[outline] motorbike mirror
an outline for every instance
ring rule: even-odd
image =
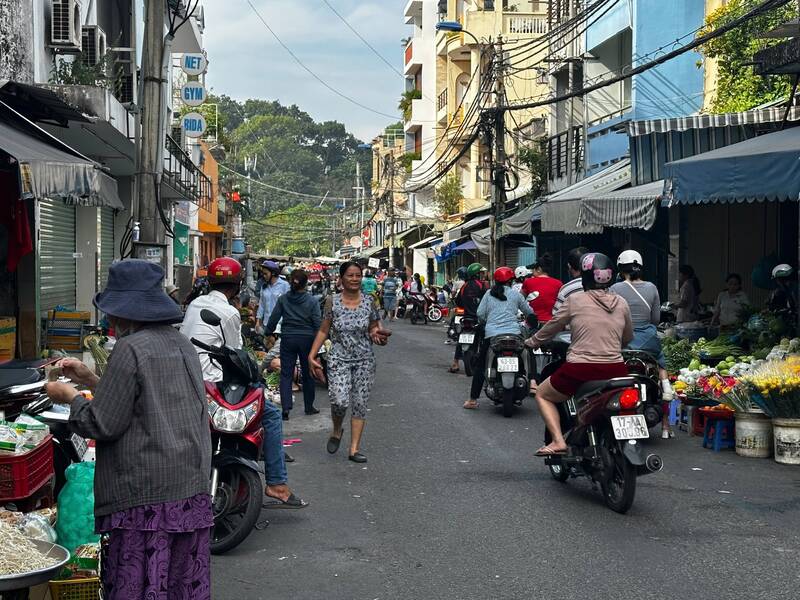
[[[202,309],[200,315],[203,322],[211,326],[218,327],[221,323],[221,318],[217,314],[212,311],[207,309]]]
[[[535,300],[539,297],[540,293],[541,292],[535,291],[529,294],[526,298],[527,302],[531,302]]]

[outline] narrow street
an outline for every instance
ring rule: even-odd
[[[335,457],[326,454],[327,409],[317,417],[293,416],[285,433],[303,440],[291,449],[290,484],[312,505],[303,511],[262,511],[271,524],[229,554],[213,558],[213,598],[221,600],[272,598],[353,600],[519,598],[566,599],[584,597],[629,599],[702,598],[796,598],[800,575],[794,562],[800,547],[800,472],[771,461],[736,457],[732,450],[716,453],[701,448],[701,440],[680,432],[675,440],[654,442],[666,462],[663,472],[639,479],[635,504],[625,517],[609,511],[586,480],[572,480],[564,486],[552,480],[542,462],[531,457],[542,436],[542,424],[530,401],[511,419],[505,419],[483,400],[477,413],[460,409],[470,382],[465,376],[446,373],[453,346],[445,346],[442,325],[415,326],[398,321],[388,348],[377,350],[379,368],[363,450],[370,460],[366,467],[346,461],[345,443]],[[317,406],[325,408],[324,392]]]

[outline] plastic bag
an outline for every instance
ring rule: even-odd
[[[29,538],[54,543],[57,541],[57,535],[55,530],[51,525],[48,519],[41,515],[31,513],[25,515],[17,526],[17,529]]]
[[[6,424],[0,424],[0,452],[13,453],[19,453],[23,448],[24,440],[19,436],[14,428]]]
[[[70,465],[66,471],[67,482],[58,497],[58,520],[56,526],[59,542],[71,552],[80,545],[99,542],[100,536],[94,533],[94,498],[93,487],[95,462],[83,462]]]

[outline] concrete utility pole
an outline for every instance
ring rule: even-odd
[[[500,224],[505,207],[506,198],[505,183],[506,168],[505,141],[505,115],[506,97],[504,81],[505,60],[503,54],[503,43],[502,36],[498,36],[495,46],[495,55],[497,62],[497,73],[495,85],[496,103],[493,113],[494,119],[494,147],[492,171],[493,176],[492,201],[493,213],[490,219],[490,271],[493,272],[502,262],[500,238]]]
[[[389,173],[389,188],[386,195],[388,203],[388,226],[389,248],[389,267],[392,268],[395,266],[395,241],[394,237],[395,219],[394,187],[395,181],[395,158],[393,154],[387,155]]]
[[[151,1],[145,3],[145,23],[142,68],[141,127],[141,139],[139,145],[137,183],[138,197],[134,198],[135,214],[140,224],[140,238],[142,242],[165,243],[165,230],[160,220],[157,205],[157,187],[163,165],[160,164],[161,150],[164,140],[160,139],[162,118],[162,113],[165,109],[162,99],[164,40],[164,26],[166,19],[166,1]]]

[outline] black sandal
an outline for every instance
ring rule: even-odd
[[[271,509],[301,509],[306,507],[309,504],[298,497],[294,493],[290,493],[290,495],[285,501],[274,497],[268,496],[269,502],[263,503],[262,508]]]
[[[351,461],[358,463],[366,463],[368,458],[359,452],[354,453],[347,458]]]
[[[339,438],[332,436],[329,439],[327,443],[327,452],[331,454],[335,454],[338,450],[341,442],[342,431]]]

